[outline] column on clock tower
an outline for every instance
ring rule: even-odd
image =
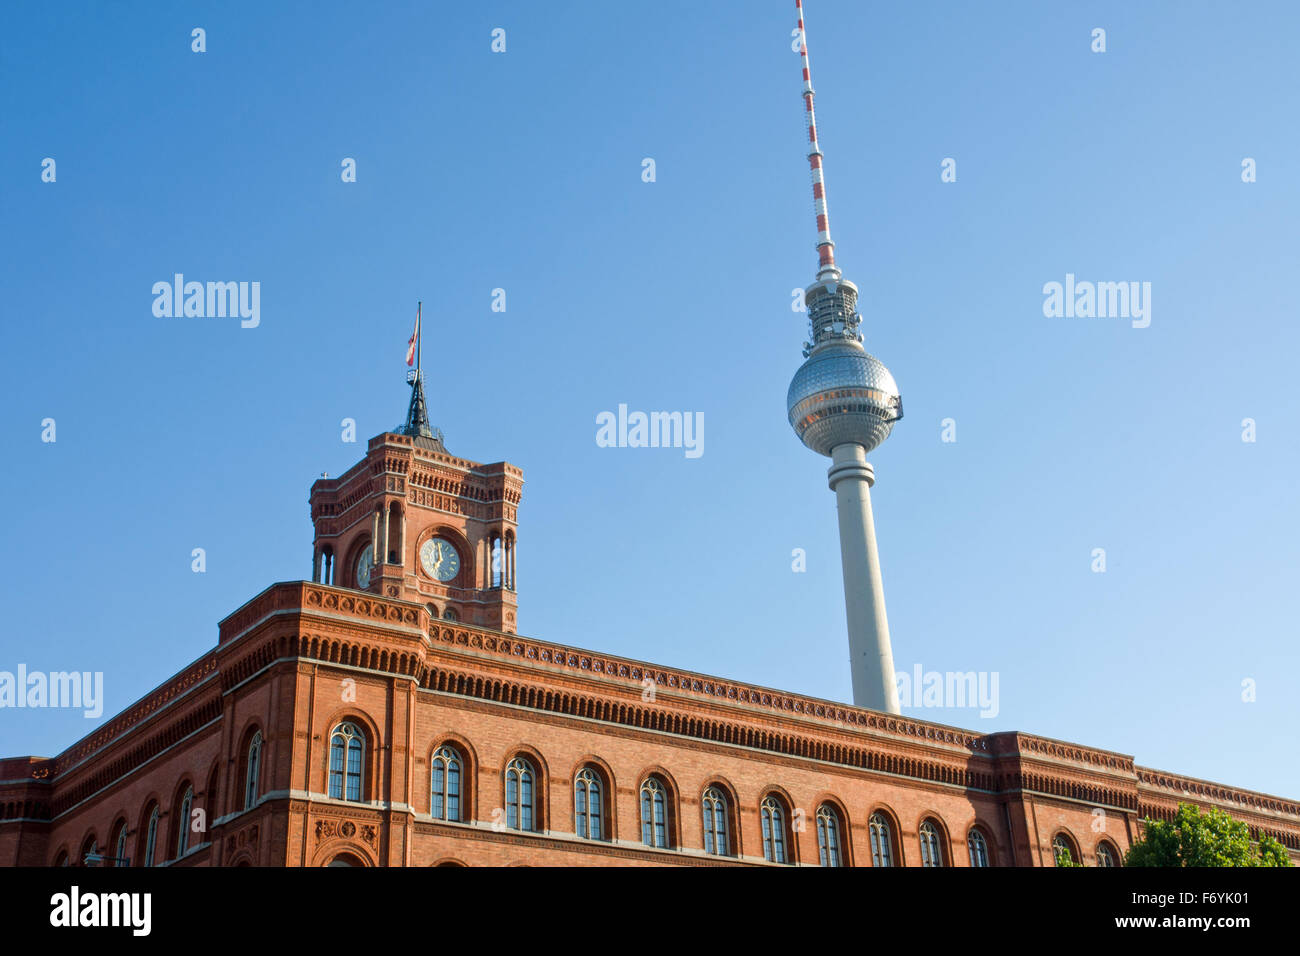
[[[405,571],[400,541],[402,499],[394,496],[394,492],[401,490],[403,482],[391,474],[383,475],[384,485],[380,500],[381,518],[381,548],[376,551],[376,571],[379,581],[378,593],[388,597],[404,597]],[[386,463],[392,465],[393,461],[390,457]]]

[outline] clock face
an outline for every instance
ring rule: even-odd
[[[420,549],[420,559],[426,573],[441,582],[448,582],[455,578],[460,569],[460,557],[455,547],[448,540],[438,537],[434,537],[424,543]]]
[[[368,545],[364,550],[360,556],[357,563],[356,575],[357,585],[359,589],[364,590],[368,589],[370,583],[371,573],[373,566],[373,552],[372,547]]]

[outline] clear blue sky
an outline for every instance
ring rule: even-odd
[[[7,504],[0,669],[104,671],[107,719],[215,644],[218,621],[272,582],[310,576],[309,484],[323,471],[340,474],[406,412],[403,354],[417,298],[424,301],[429,402],[453,452],[480,461],[511,460],[526,474],[518,553],[522,633],[835,700],[851,696],[835,515],[823,460],[797,443],[783,404],[806,331],[789,298],[816,270],[791,1],[700,3],[25,5],[8,10],[0,48],[3,448],[0,495]],[[1297,232],[1300,172],[1295,4],[873,4],[808,0],[809,37],[838,261],[861,288],[867,345],[897,376],[907,416],[874,457],[876,518],[897,667],[998,672],[1000,714],[913,708],[912,715],[987,732],[1016,729],[1132,754],[1142,764],[1292,797],[1300,796],[1297,618]],[[261,282],[261,323],[153,316],[151,286],[172,277]],[[597,448],[595,416],[618,407],[704,412],[705,451]],[[1152,283],[1152,321],[1044,318],[1042,286],[1065,277]],[[0,753],[55,754],[96,726],[72,711],[0,711]],[[358,421],[358,445],[339,440],[344,417]],[[207,53],[190,52],[192,27],[207,29]],[[958,182],[940,183],[942,158],[956,158]],[[340,182],[342,158],[357,159],[358,182]],[[1107,29],[1107,53],[1090,52],[1092,28]],[[490,52],[492,28],[507,30],[507,53]],[[1241,182],[1242,158],[1257,160],[1258,183]],[[207,573],[190,572],[194,547],[207,549]],[[57,182],[41,183],[42,158],[57,160]],[[791,549],[806,549],[807,573],[791,572]],[[57,443],[40,442],[45,417],[57,419]],[[959,440],[942,444],[940,420],[952,417]],[[507,312],[489,309],[496,287],[507,289]],[[656,160],[657,182],[642,182],[642,158]],[[1257,420],[1257,442],[1240,440],[1245,417]]]

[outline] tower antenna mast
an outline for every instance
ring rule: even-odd
[[[808,153],[818,236],[817,246],[819,258],[818,281],[838,281],[841,274],[835,262],[834,242],[831,236],[823,164],[823,154],[820,149],[818,140],[814,105],[815,93],[811,79],[807,39],[802,0],[796,0],[798,19],[797,29],[800,43],[805,114],[808,143]]]

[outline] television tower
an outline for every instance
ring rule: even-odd
[[[821,150],[818,143],[802,4],[796,0],[810,169],[818,236],[819,265],[815,282],[803,292],[813,341],[804,343],[804,362],[792,379],[787,396],[788,420],[805,446],[833,460],[827,476],[837,504],[854,705],[895,714],[900,712],[870,496],[875,477],[866,455],[888,438],[895,422],[902,418],[901,395],[889,370],[863,348],[857,286],[843,278],[836,264],[830,228]]]

